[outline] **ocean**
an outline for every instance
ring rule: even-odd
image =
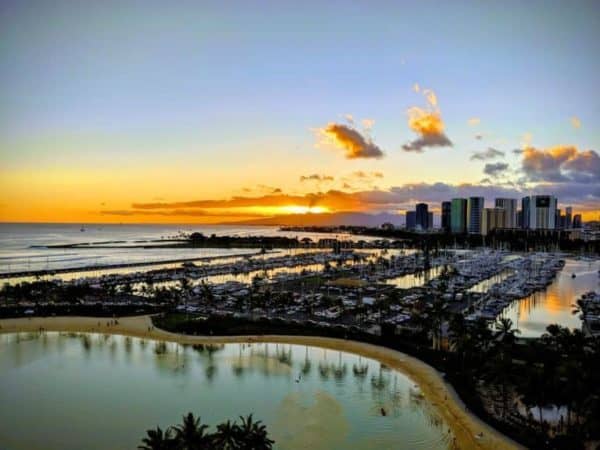
[[[0,223],[0,274],[38,270],[53,270],[69,268],[82,268],[101,265],[123,264],[171,260],[181,258],[198,258],[230,255],[256,252],[256,249],[238,249],[200,248],[196,249],[150,248],[94,248],[94,244],[111,242],[111,246],[129,246],[144,241],[166,239],[179,236],[183,233],[200,232],[206,235],[215,234],[219,235],[254,236],[261,235],[270,236],[309,237],[314,240],[324,237],[333,237],[327,234],[294,232],[283,232],[274,226],[193,225],[121,224],[49,224],[27,223]],[[86,243],[93,244],[86,248],[46,248],[51,245]],[[343,239],[355,239],[344,234]]]

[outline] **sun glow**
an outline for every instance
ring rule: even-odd
[[[329,212],[329,208],[322,206],[314,206],[310,207],[308,206],[290,205],[288,206],[283,206],[279,208],[282,214],[301,214],[314,213],[316,214],[321,213],[325,213]]]

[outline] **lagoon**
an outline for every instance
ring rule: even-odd
[[[164,427],[178,422],[183,414],[190,410],[212,425],[243,414],[254,413],[255,417],[264,421],[276,442],[276,449],[389,449],[448,448],[453,440],[448,426],[411,378],[374,360],[348,353],[307,346],[267,343],[190,345],[105,334],[44,332],[40,333],[8,333],[0,336],[0,446],[14,450],[59,449],[133,449],[138,445],[146,430],[157,425]]]

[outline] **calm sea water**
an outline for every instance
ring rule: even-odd
[[[89,266],[156,261],[249,253],[255,253],[257,249],[216,249],[120,248],[50,249],[44,247],[51,245],[65,244],[113,242],[117,246],[133,245],[138,241],[165,239],[178,236],[183,232],[187,233],[196,231],[206,234],[246,236],[259,235],[276,236],[276,235],[302,238],[309,237],[314,240],[332,235],[313,233],[286,233],[279,231],[278,227],[234,226],[154,225],[108,224],[83,225],[85,231],[81,232],[82,224],[18,224],[0,223],[0,273],[34,270],[52,270],[66,268],[81,268]],[[344,239],[355,239],[345,235]]]
[[[177,344],[98,334],[48,333],[0,334],[0,448],[15,450],[108,450],[136,448],[148,427],[175,425],[188,410],[201,416],[204,423],[214,424],[249,412],[265,422],[279,449],[341,450],[366,449],[447,449],[452,438],[447,426],[413,381],[402,373],[388,369],[376,361],[347,353],[311,347],[276,344],[230,344],[196,348]],[[381,415],[381,407],[388,413],[385,417]]]
[[[581,329],[581,319],[576,315],[572,314],[573,306],[583,293],[591,291],[600,291],[600,279],[597,274],[600,267],[600,261],[587,261],[568,258],[564,267],[545,291],[536,293],[522,300],[514,302],[503,311],[502,316],[510,318],[520,331],[519,337],[538,337],[546,331],[546,327],[551,324],[557,324],[574,329]],[[576,277],[572,278],[573,273]]]

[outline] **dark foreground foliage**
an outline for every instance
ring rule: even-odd
[[[160,427],[147,430],[147,435],[142,440],[142,445],[138,446],[138,450],[271,450],[274,441],[269,438],[265,425],[260,421],[255,421],[251,414],[246,417],[240,416],[240,422],[234,421],[233,423],[229,420],[216,426],[214,431],[210,433],[208,425],[201,423],[201,419],[195,417],[191,412],[184,416],[181,424],[170,427],[163,431]]]

